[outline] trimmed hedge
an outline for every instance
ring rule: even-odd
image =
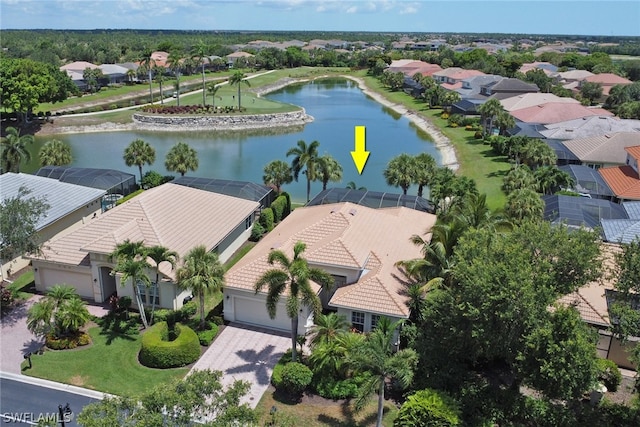
[[[260,213],[259,220],[260,221],[258,221],[265,231],[269,232],[269,231],[273,230],[274,226],[274,213],[272,209],[270,208],[266,208]]]
[[[202,330],[197,330],[196,333],[198,337],[200,345],[205,346],[209,346],[214,339],[217,335],[219,331],[219,328],[217,324],[213,322],[207,322],[206,329]]]
[[[289,348],[276,364],[273,369],[271,380],[272,385],[276,388],[281,387],[282,381],[282,373],[283,369],[286,364],[291,362],[291,351]]]
[[[313,373],[308,367],[301,363],[295,362],[289,362],[282,368],[281,375],[281,382],[280,387],[286,392],[292,395],[297,395],[301,393],[311,384],[313,377]]]
[[[285,197],[286,201],[285,213],[284,214],[283,219],[287,217],[290,214],[291,210],[291,198],[289,194],[289,193],[283,191],[280,195],[279,197]]]
[[[273,211],[274,215],[274,223],[278,223],[286,217],[285,211],[286,209],[287,201],[285,197],[279,195],[272,203],[270,207]]]
[[[190,327],[177,323],[173,326],[176,336],[173,341],[169,341],[169,336],[170,332],[167,322],[159,322],[152,326],[147,331],[142,337],[142,346],[139,355],[140,363],[147,367],[156,368],[170,368],[184,366],[196,361],[200,355],[200,343],[197,335]]]

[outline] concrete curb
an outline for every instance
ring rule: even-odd
[[[29,384],[52,389],[80,395],[98,400],[102,400],[106,397],[118,397],[113,395],[106,393],[75,386],[38,378],[12,373],[0,371],[0,378],[16,381]]]

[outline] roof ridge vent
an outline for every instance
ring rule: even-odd
[[[352,216],[355,216],[357,212],[357,210],[355,209],[350,209],[348,213]]]

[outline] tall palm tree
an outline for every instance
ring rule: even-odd
[[[54,139],[53,140],[46,142],[41,148],[39,152],[39,157],[41,166],[65,166],[71,164],[73,159],[72,156],[71,147],[68,143]]]
[[[543,166],[536,169],[534,175],[538,185],[538,191],[544,194],[552,194],[562,188],[569,188],[575,185],[574,179],[566,172],[560,169],[554,165],[555,166]]]
[[[132,84],[134,80],[137,76],[137,71],[134,69],[128,69],[128,70],[126,73],[127,78],[129,83]]]
[[[33,136],[29,135],[20,136],[20,131],[13,127],[7,127],[6,131],[6,135],[3,139],[2,137],[0,158],[2,165],[2,170],[5,172],[11,172],[20,173],[20,163],[23,161],[31,161],[31,154],[28,149],[27,145],[33,144],[34,140]]]
[[[517,189],[508,195],[505,207],[505,212],[510,219],[515,223],[520,223],[528,221],[534,221],[542,219],[544,211],[544,203],[540,197],[540,195],[533,190],[524,188],[526,189]]]
[[[516,126],[516,122],[514,117],[510,113],[505,110],[501,110],[496,114],[495,121],[496,124],[499,129],[499,135],[505,135],[507,130],[512,129]]]
[[[554,150],[547,144],[541,140],[535,139],[532,138],[522,149],[521,155],[522,157],[522,162],[527,165],[533,170],[534,170],[540,166],[551,165],[555,165],[557,161],[557,157]]]
[[[144,308],[144,304],[141,298],[138,285],[142,284],[147,287],[150,285],[150,280],[147,274],[147,269],[152,268],[146,259],[146,249],[142,241],[133,242],[128,239],[117,245],[111,255],[115,263],[113,270],[114,273],[121,273],[121,285],[125,286],[127,281],[131,278],[132,289],[135,300],[141,315],[141,319],[144,327],[148,327]]]
[[[180,79],[182,71],[184,59],[181,53],[177,51],[172,51],[169,55],[167,59],[167,66],[171,69],[174,74],[176,78],[175,86],[176,88],[176,96],[177,106],[180,106]]]
[[[220,86],[214,82],[212,82],[207,85],[206,90],[206,94],[212,97],[212,106],[216,107],[215,106],[215,98],[216,94],[220,88]],[[206,106],[206,102],[205,100],[205,104]]]
[[[164,74],[165,70],[165,68],[163,67],[157,66],[153,68],[155,77],[155,81],[159,84],[160,94],[160,101],[162,105],[164,103],[164,99],[163,84],[166,80],[166,78]]]
[[[328,154],[326,154],[318,158],[318,173],[319,177],[322,182],[323,186],[323,190],[326,190],[329,181],[334,182],[340,182],[342,179],[342,174],[343,170],[342,167],[335,158]]]
[[[203,100],[203,106],[206,105],[206,93],[207,91],[205,85],[205,65],[210,62],[209,55],[208,57],[209,48],[201,39],[193,48],[192,54],[192,58],[195,60],[197,65],[201,66],[202,76]]]
[[[200,328],[204,330],[205,324],[205,295],[211,292],[220,293],[224,285],[224,280],[225,268],[220,262],[217,253],[207,251],[205,245],[201,245],[195,247],[188,252],[184,259],[183,266],[178,269],[177,274],[177,286],[181,289],[190,289],[198,299],[200,308]]]
[[[381,427],[383,414],[386,381],[394,378],[403,389],[409,387],[413,381],[414,373],[418,357],[413,349],[405,349],[395,352],[395,334],[401,322],[390,323],[386,318],[382,318],[376,328],[367,338],[364,345],[355,351],[351,358],[351,363],[358,372],[370,372],[371,376],[361,386],[356,402],[356,409],[361,409],[368,403],[370,396],[378,392],[378,406],[376,427]]]
[[[246,78],[247,76],[241,71],[235,71],[230,77],[228,81],[229,85],[233,86],[237,84],[238,96],[238,108],[241,109],[241,84],[243,83],[250,87],[250,82]]]
[[[314,318],[314,325],[310,331],[312,338],[310,343],[312,348],[318,345],[332,343],[341,335],[349,331],[349,325],[350,325],[345,316],[334,313],[322,314]]]
[[[293,182],[293,177],[291,167],[285,162],[281,160],[275,160],[267,164],[264,169],[263,182],[267,185],[271,185],[275,186],[278,193],[281,193],[281,186]]]
[[[183,142],[179,142],[171,148],[167,154],[165,162],[165,167],[168,171],[179,172],[183,177],[188,170],[194,171],[198,169],[199,162],[196,150],[192,148],[187,144]]]
[[[287,294],[286,309],[291,322],[292,362],[296,361],[298,323],[301,306],[306,306],[313,311],[314,316],[318,316],[322,309],[322,304],[317,294],[310,285],[310,281],[314,281],[326,289],[331,288],[334,283],[333,277],[327,273],[317,268],[309,267],[307,260],[301,256],[306,248],[306,244],[298,241],[293,247],[293,256],[291,260],[282,250],[272,250],[267,257],[270,265],[277,263],[279,267],[267,271],[259,278],[254,287],[255,293],[260,292],[266,285],[267,289],[266,307],[270,318],[275,318],[278,301],[282,295]]]
[[[437,165],[434,158],[427,153],[421,153],[415,156],[415,182],[418,186],[417,196],[422,197],[423,195],[423,190],[425,186],[430,186],[432,182]]]
[[[483,136],[489,135],[493,128],[493,124],[496,116],[500,114],[505,111],[502,105],[499,100],[495,99],[490,99],[480,106],[477,110],[481,115],[481,120],[483,124]]]
[[[155,159],[155,149],[148,143],[140,139],[136,139],[125,149],[123,158],[127,166],[131,166],[135,165],[138,166],[140,175],[140,182],[142,182],[143,177],[142,170],[142,166],[146,164],[150,165],[154,163]]]
[[[398,187],[398,186],[402,188],[404,194],[406,195],[409,187],[415,180],[416,176],[416,162],[413,156],[403,153],[391,159],[388,164],[386,169],[383,172],[387,184]]]
[[[521,165],[513,168],[504,176],[503,181],[502,189],[507,195],[516,190],[526,188],[531,189],[535,189],[536,185],[536,178],[529,167],[525,165]]]
[[[293,155],[294,157],[292,161],[291,168],[293,172],[294,179],[298,182],[298,177],[301,172],[305,174],[307,179],[307,203],[310,199],[310,182],[317,179],[318,150],[319,142],[317,141],[312,141],[308,146],[304,140],[299,140],[296,147],[289,149],[286,154],[287,157]]]
[[[160,264],[166,262],[170,264],[172,270],[176,268],[176,263],[179,258],[178,253],[160,245],[156,245],[146,249],[146,256],[154,261],[154,266],[156,274],[155,281],[155,290],[154,294],[159,291],[160,281],[160,271],[159,273]],[[150,319],[150,323],[153,324],[154,315],[156,300],[155,296],[152,301],[152,305]]]
[[[148,76],[150,95],[150,102],[153,103],[152,75],[153,68],[156,66],[156,61],[153,59],[151,50],[145,50],[142,54],[140,58],[140,67],[147,72]]]

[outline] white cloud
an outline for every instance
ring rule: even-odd
[[[358,7],[356,6],[351,6],[346,9],[346,13],[350,14],[357,13],[358,11]]]
[[[418,12],[418,10],[415,6],[407,5],[399,12],[401,15],[408,14],[414,14]]]

